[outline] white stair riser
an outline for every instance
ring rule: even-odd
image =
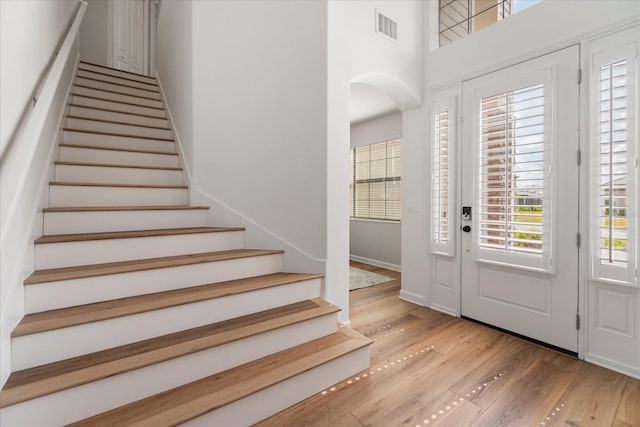
[[[5,408],[0,413],[0,424],[10,426],[63,425],[98,414],[152,395],[240,365],[251,361],[329,334],[331,329],[327,330],[325,319],[314,319],[229,343],[225,345],[148,366],[125,373],[96,381]],[[335,322],[328,327],[335,329]]]
[[[53,212],[44,212],[43,235],[49,235],[106,232],[163,229],[207,226],[207,210],[199,209],[192,210],[107,211]]]
[[[244,231],[230,231],[226,232],[217,232],[145,237],[112,239],[57,243],[35,244],[35,270],[48,269],[141,259],[155,258],[159,257],[239,249],[243,248],[244,238]]]
[[[117,77],[121,77],[127,79],[153,84],[155,81],[153,78],[146,76],[134,74],[108,68],[92,65],[93,64],[80,63],[79,68],[83,70],[93,71]]]
[[[76,95],[83,95],[96,97],[121,102],[132,103],[138,105],[159,108],[163,108],[162,102],[158,100],[154,100],[117,93],[110,92],[96,89],[74,86],[71,92]]]
[[[115,123],[81,119],[73,118],[67,118],[66,120],[68,128],[84,130],[95,132],[103,132],[130,135],[141,136],[150,138],[171,139],[171,132],[167,129],[161,129],[124,124],[119,124]]]
[[[63,131],[63,142],[67,144],[86,145],[91,146],[121,149],[152,151],[174,153],[176,148],[174,142],[170,141],[159,140],[121,136],[97,134],[85,132],[67,131]]]
[[[194,303],[86,324],[12,339],[12,370],[20,370],[128,344],[242,316],[315,297],[319,296],[319,289],[306,289],[301,285],[296,286],[288,285],[286,290],[275,288]],[[327,334],[335,332],[337,317],[326,318],[323,330]],[[245,305],[244,307],[231,306],[233,302]],[[46,352],[38,350],[43,348],[47,348]],[[255,311],[247,311],[252,306]],[[212,359],[211,364],[216,364]]]
[[[123,151],[92,149],[93,148],[66,147],[60,146],[60,161],[86,163],[94,163],[118,165],[146,166],[159,167],[178,167],[178,155],[169,155],[150,153],[143,153]]]
[[[79,305],[181,288],[276,273],[281,271],[282,261],[281,253],[260,256],[164,268],[160,268],[141,271],[43,283],[25,286],[25,314]]]
[[[160,118],[167,118],[164,109],[149,108],[143,106],[133,105],[102,99],[97,99],[76,95],[72,95],[71,98],[70,103],[91,107],[107,109],[131,113],[147,115]]]
[[[159,100],[161,99],[160,94],[156,91],[150,91],[129,86],[125,83],[119,84],[90,79],[79,77],[77,77],[75,84],[94,88],[104,90],[129,93],[128,94],[147,98]]]
[[[162,185],[181,185],[183,180],[183,174],[181,170],[173,170],[151,169],[92,166],[69,165],[60,164],[55,166],[55,181],[60,182],[88,182],[116,184]]]
[[[114,187],[50,185],[50,207],[122,206],[171,206],[188,204],[188,188],[160,188],[138,187]]]
[[[156,118],[117,112],[90,108],[78,106],[69,106],[69,115],[77,116],[92,119],[116,121],[144,126],[169,127],[168,120],[160,118]]]
[[[130,79],[126,79],[105,74],[102,72],[95,72],[79,69],[76,76],[80,77],[89,78],[103,81],[113,83],[126,85],[139,88],[157,91],[158,87],[155,85],[132,80]]]
[[[234,426],[245,426],[252,425],[312,396],[370,367],[370,348],[366,347],[345,355],[241,399],[182,424],[183,427]]]

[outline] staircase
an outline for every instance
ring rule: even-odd
[[[35,272],[24,281],[25,316],[12,333],[12,374],[0,394],[0,426],[107,425],[175,425],[240,426],[253,424],[369,367],[369,340],[336,322],[338,308],[321,299],[322,275],[281,273],[282,250],[244,249],[243,229],[207,226],[207,206],[190,206],[188,187],[158,87],[154,79],[81,61],[73,88],[49,191],[50,207],[43,210],[44,224],[43,236],[35,241]]]

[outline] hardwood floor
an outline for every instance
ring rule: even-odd
[[[370,369],[300,403],[262,422],[258,426],[330,426],[335,427],[388,426],[551,426],[640,427],[640,381],[474,323],[399,300],[400,273],[352,262],[353,266],[393,277],[394,281],[350,292],[350,304],[352,327],[373,340]]]

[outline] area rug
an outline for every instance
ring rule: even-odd
[[[354,267],[350,267],[349,282],[349,289],[353,290],[376,285],[394,280],[393,278],[368,271]]]

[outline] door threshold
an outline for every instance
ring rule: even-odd
[[[573,357],[578,358],[578,353],[557,346],[516,333],[493,325],[465,316],[461,316],[461,318],[470,321],[490,328],[509,335],[516,337],[540,346],[562,353]]]

